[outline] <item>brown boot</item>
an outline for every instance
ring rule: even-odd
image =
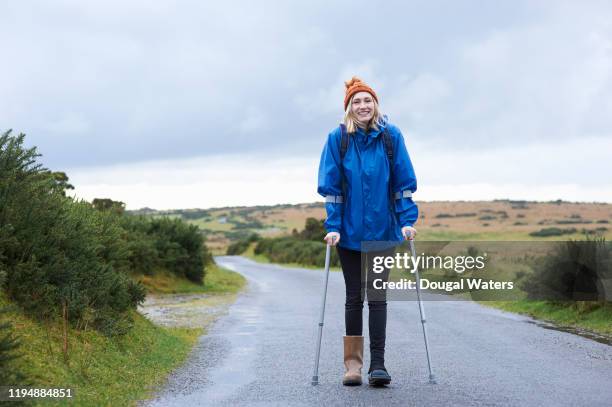
[[[364,336],[344,336],[344,357],[345,373],[343,379],[343,385],[362,385],[362,380],[363,352]]]

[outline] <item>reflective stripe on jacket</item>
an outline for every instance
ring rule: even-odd
[[[367,136],[361,127],[355,133],[349,134],[348,148],[342,161],[340,157],[341,133],[339,126],[332,130],[322,151],[318,175],[318,193],[325,197],[342,196],[341,202],[326,202],[327,218],[324,225],[328,232],[339,232],[341,236],[339,245],[345,248],[362,251],[361,243],[368,241],[402,241],[401,227],[412,226],[418,217],[418,208],[411,198],[394,199],[393,206],[389,205],[389,162],[383,142],[382,129],[386,126],[393,142],[393,169],[392,192],[416,191],[417,185],[415,174],[401,131],[394,125],[385,121],[379,130],[369,129]],[[346,181],[346,196],[343,195],[341,164]]]

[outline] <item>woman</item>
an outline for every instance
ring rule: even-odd
[[[413,168],[400,130],[389,122],[379,111],[378,98],[374,90],[358,78],[354,77],[346,85],[343,123],[330,133],[322,153],[318,176],[318,193],[325,197],[327,216],[325,227],[328,232],[324,239],[329,244],[337,247],[346,287],[344,353],[345,373],[343,379],[343,385],[360,385],[363,360],[362,313],[364,299],[362,295],[362,265],[367,265],[372,253],[363,242],[391,242],[395,246],[405,239],[414,239],[417,230],[412,226],[418,217],[418,209],[411,197],[416,190],[416,180]],[[387,310],[386,295],[374,299],[368,286],[369,327],[371,364],[368,373],[368,382],[372,385],[384,385],[390,383],[391,378],[384,364]],[[388,269],[383,278],[388,277]]]

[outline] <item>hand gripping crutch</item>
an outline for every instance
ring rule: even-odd
[[[327,288],[328,284],[330,263],[331,246],[328,242],[326,250],[325,267],[325,276],[324,281],[325,281],[323,294],[322,301],[320,317],[318,325],[318,337],[314,365],[314,370],[312,378],[312,384],[313,386],[318,384],[318,368],[320,356],[320,351],[324,321]],[[332,243],[335,239],[335,237],[332,237]]]
[[[413,239],[409,240],[412,256],[414,260],[415,275],[416,281],[416,289],[421,320],[425,345],[425,347],[429,372],[429,382],[432,384],[436,384],[435,376],[432,371],[432,367],[431,360],[429,352],[429,348],[426,325],[426,321],[425,312],[423,304],[421,300],[420,291],[420,280],[418,268],[416,261],[417,258]]]

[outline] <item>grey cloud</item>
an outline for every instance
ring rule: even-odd
[[[609,22],[612,10],[606,3],[508,2],[385,2],[377,5],[364,1],[322,2],[212,2],[184,1],[175,3],[66,1],[62,2],[7,2],[0,6],[0,44],[5,60],[0,78],[0,126],[29,133],[28,142],[39,146],[48,166],[59,168],[226,153],[267,151],[271,155],[318,155],[325,135],[340,119],[344,80],[356,73],[371,83],[382,97],[383,107],[405,132],[447,149],[480,148],[588,135],[610,136],[611,62]]]

